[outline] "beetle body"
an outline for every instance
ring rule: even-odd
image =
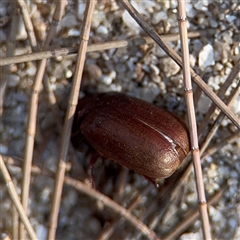
[[[90,145],[102,156],[112,160],[152,180],[160,179],[169,177],[178,168],[189,151],[189,141],[187,128],[183,122],[171,113],[145,101],[131,97],[121,93],[108,93],[104,94],[96,94],[85,97],[79,100],[73,124],[72,135],[72,141],[74,145],[78,144],[78,139],[85,138]]]

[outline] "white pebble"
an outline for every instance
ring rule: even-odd
[[[7,7],[4,3],[1,7],[0,5],[0,16],[3,17],[1,16],[6,16],[7,14],[7,8],[5,7]]]
[[[100,23],[102,23],[105,19],[106,17],[104,12],[95,12],[94,17],[93,17],[91,25],[93,29],[97,29],[99,27]]]
[[[231,171],[231,173],[230,177],[233,178],[238,178],[238,174],[239,176],[238,172],[235,171]]]
[[[22,17],[20,17],[18,25],[18,30],[16,38],[18,40],[23,40],[27,39],[27,35],[28,36],[26,31],[25,26],[23,22]]]
[[[191,240],[189,239],[194,240],[201,240],[202,239],[202,235],[201,237],[200,233],[187,233],[183,234],[180,238],[180,240]]]
[[[239,55],[240,53],[240,46],[235,46],[234,49],[234,53],[235,55]]]
[[[86,3],[82,1],[77,1],[78,5],[77,10],[77,15],[79,20],[83,20],[83,16],[85,9]]]
[[[5,145],[0,143],[0,153],[4,155],[6,155],[8,151],[8,146]]]
[[[230,23],[232,23],[236,18],[236,16],[231,15],[227,14],[226,16],[226,20]]]
[[[168,17],[166,13],[167,12],[159,11],[161,12],[157,12],[153,14],[153,18],[152,22],[153,24],[157,24],[162,20],[166,20]]]
[[[192,54],[190,54],[189,57],[190,66],[194,67],[196,63],[196,59],[197,61],[196,57]]]
[[[199,101],[198,102],[198,111],[204,114],[205,113],[208,111],[210,104],[211,106],[211,101],[206,95],[202,94]]]
[[[98,27],[96,32],[99,34],[103,34],[107,35],[108,33],[108,29],[104,26],[102,25]]]
[[[69,14],[67,15],[66,15],[62,18],[61,25],[62,27],[66,27],[70,28],[68,27],[73,27],[77,25],[78,23],[76,19],[76,16],[72,14],[71,15]]]
[[[44,228],[44,226],[40,224],[36,224],[35,226],[36,230],[36,234],[39,240],[40,239],[46,239],[47,235],[47,230],[45,226]]]
[[[200,51],[199,56],[199,62],[198,60],[200,68],[203,70],[208,66],[214,65],[215,64],[214,57],[214,52],[213,47],[209,44],[207,44],[207,45],[203,47],[204,48]]]
[[[68,31],[68,36],[74,37],[78,37],[80,35],[80,31],[77,29],[73,29],[75,28],[71,29]]]
[[[106,85],[110,85],[111,84],[113,79],[112,78],[111,76],[107,75],[105,75],[103,74],[100,79],[102,83],[104,83]]]
[[[122,16],[123,22],[131,29],[135,31],[135,34],[139,34],[141,29],[139,25],[136,22],[130,15],[126,10],[125,10]]]
[[[223,65],[219,63],[217,63],[215,64],[215,68],[217,71],[221,71],[223,69]]]
[[[196,1],[194,4],[194,8],[201,11],[207,11],[207,8],[204,6],[203,1]]]
[[[190,3],[186,2],[186,7],[187,17],[193,18],[194,17],[197,15],[196,10],[193,8],[192,3],[188,2]]]
[[[152,64],[151,63],[150,67],[153,72],[154,75],[159,75],[160,71],[160,69],[156,66]]]
[[[230,217],[228,224],[229,222],[229,226],[230,224],[231,228],[236,229],[236,228],[238,225],[237,221],[235,219],[231,219]]]
[[[142,93],[142,99],[143,99],[149,102],[153,102],[153,101],[160,92],[159,88],[156,83],[150,82],[147,86],[143,88]]]
[[[238,95],[238,96],[234,102],[234,103],[231,109],[232,109],[232,110],[235,114],[239,114],[240,112],[240,95]]]
[[[20,80],[20,77],[18,75],[14,74],[10,74],[8,77],[8,79],[7,83],[9,87],[16,87],[18,84]]]
[[[180,68],[172,59],[168,58],[164,58],[162,61],[162,65],[164,73],[165,73],[166,77],[169,77],[175,75],[179,72]]]
[[[26,74],[31,77],[32,77],[36,74],[36,70],[37,70],[35,65],[32,63],[28,63],[27,69],[26,70]]]
[[[219,27],[218,26],[218,22],[215,20],[211,19],[210,22],[210,27],[215,28]]]
[[[73,74],[71,70],[70,71],[69,69],[65,71],[65,76],[67,79],[72,77]]]
[[[219,166],[218,170],[219,174],[222,178],[226,178],[229,177],[229,172],[230,174],[229,168],[224,166]]]
[[[48,187],[46,187],[42,190],[41,195],[41,200],[45,202],[48,202],[49,201],[52,189]]]
[[[209,209],[209,213],[213,221],[216,222],[222,221],[223,216],[222,216],[221,212],[212,206],[210,204]]]

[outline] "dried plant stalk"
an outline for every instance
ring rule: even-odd
[[[82,74],[85,60],[87,47],[89,36],[91,21],[94,9],[95,4],[95,0],[87,1],[86,7],[84,15],[84,25],[80,37],[80,44],[78,52],[79,57],[76,66],[76,68],[69,99],[69,103],[65,118],[62,142],[61,143],[60,152],[58,162],[58,167],[56,175],[51,212],[50,213],[49,227],[48,234],[48,239],[55,239],[59,210],[60,206],[61,196],[64,178],[66,165],[65,163],[67,158],[67,154],[70,138],[71,129],[73,118],[78,100],[79,91],[80,87]]]
[[[36,125],[38,105],[38,101],[39,93],[42,81],[46,66],[46,59],[39,62],[37,71],[35,79],[33,84],[31,97],[30,100],[30,105],[26,132],[27,134],[24,155],[24,161],[22,181],[21,198],[22,204],[26,212],[28,205],[29,191],[31,174],[31,166],[33,154],[35,134],[36,132]],[[53,18],[53,22],[43,48],[43,49],[47,49],[52,38],[56,32],[57,26],[61,19],[65,5],[65,1],[61,1],[61,4],[56,4],[55,12]],[[19,239],[26,239],[23,226],[20,224]]]
[[[23,19],[28,36],[29,41],[30,45],[32,48],[33,52],[37,51],[38,49],[36,37],[34,31],[33,25],[30,17],[28,8],[26,2],[22,0],[17,0],[17,2],[20,8],[22,13]]]
[[[96,200],[97,201],[101,201],[105,206],[109,208],[116,213],[123,217],[128,221],[145,236],[151,239],[159,239],[154,232],[138,219],[129,211],[125,208],[118,204],[114,201],[108,197],[101,193],[91,188],[89,188],[89,185],[85,184],[82,182],[70,177],[66,176],[64,178],[64,184],[65,184],[74,188],[78,191],[85,194],[91,198]],[[54,178],[54,173],[48,169],[41,167],[41,168],[35,165],[32,165],[31,171],[35,174],[42,174],[42,175],[50,178]],[[22,166],[21,162],[23,162],[18,158],[14,158],[5,156],[4,158],[4,162],[9,165],[12,165],[20,167]],[[136,197],[129,206],[131,208],[142,200],[138,197]],[[143,194],[149,191],[149,187],[148,187],[141,193]]]
[[[223,84],[220,89],[217,95],[220,99],[224,99],[225,94],[227,90],[232,83],[233,81],[237,76],[238,80],[240,76],[239,71],[240,73],[240,58],[239,58],[236,63],[236,64],[233,68],[231,72],[224,83]],[[199,126],[199,130],[200,138],[202,134],[201,134],[206,128],[206,124],[204,124],[210,120],[212,115],[216,109],[216,105],[213,103],[212,103],[207,112],[208,113],[206,113],[201,125]]]
[[[10,56],[3,59],[0,59],[0,66],[4,66],[6,65],[26,62],[30,61],[43,60],[41,59],[51,58],[73,54],[75,56],[77,52],[78,48],[77,47],[73,47],[69,48],[64,48],[54,49],[47,51],[36,52],[32,53],[15,56],[8,55]],[[154,43],[153,39],[149,37],[136,37],[129,40],[120,40],[112,41],[101,43],[97,43],[88,45],[87,50],[87,52],[103,51],[115,48],[122,48],[129,47],[134,45],[135,46],[145,44],[150,44]],[[162,39],[167,42],[170,41],[175,41],[179,39],[179,34],[170,34],[166,35],[162,35]],[[197,32],[190,32],[189,34],[189,38],[196,38],[200,36],[201,32],[201,31]]]
[[[18,212],[19,216],[29,235],[32,240],[36,240],[37,238],[36,234],[33,229],[28,218],[22,205],[20,202],[17,192],[15,189],[14,185],[3,160],[2,155],[0,155],[0,169],[6,184],[8,192],[11,197],[12,201]]]
[[[148,35],[152,37],[157,44],[177,63],[181,68],[182,66],[182,60],[180,56],[165,43],[155,30],[150,27],[143,19],[141,16],[131,4],[126,0],[119,0],[121,3],[129,13],[142,28]],[[240,129],[240,121],[236,115],[230,110],[228,108],[219,98],[207,85],[195,72],[194,70],[190,68],[191,76],[194,81],[204,92],[224,113],[233,123],[236,127]]]
[[[221,123],[225,117],[225,115],[221,112],[218,116],[214,122],[214,123],[207,136],[204,141],[201,145],[201,154],[205,151],[211,140],[220,126]],[[240,81],[239,81],[237,86],[231,94],[227,102],[228,107],[231,108],[231,107],[238,96],[239,96],[240,92]]]
[[[192,151],[193,161],[197,190],[198,194],[199,208],[201,217],[202,227],[204,239],[211,239],[210,227],[207,209],[207,205],[203,181],[201,164],[199,148],[198,141],[197,127],[195,113],[195,109],[193,99],[193,93],[191,79],[189,57],[188,41],[186,21],[187,17],[186,18],[185,0],[178,0],[178,14],[179,14],[178,18],[179,24],[181,45],[182,49],[183,67],[183,75],[185,91],[185,97],[187,108],[187,112],[190,134],[190,139]]]
[[[199,212],[195,210],[195,211],[190,212],[184,220],[178,225],[177,225],[175,229],[171,231],[172,232],[162,238],[162,240],[172,239],[176,239],[177,236],[183,232],[181,231],[183,231],[188,228],[191,224],[197,220],[199,216]],[[208,202],[208,206],[213,204],[219,200],[223,194],[224,190],[225,189],[222,189],[214,195]]]

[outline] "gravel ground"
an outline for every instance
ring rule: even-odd
[[[116,91],[126,93],[159,105],[186,119],[182,74],[181,69],[156,46],[152,46],[150,54],[146,54],[150,46],[145,45],[88,53],[84,71],[80,96],[87,93]],[[239,57],[240,49],[240,8],[239,1],[226,1],[195,1],[187,4],[188,25],[189,31],[202,31],[201,37],[189,40],[190,54],[190,62],[195,71],[206,81],[211,89],[216,92],[220,89]],[[207,197],[212,196],[226,184],[226,189],[221,199],[215,204],[209,207],[209,213],[214,239],[240,239],[240,194],[239,190],[240,168],[240,140],[224,146],[202,163]],[[2,154],[22,158],[24,153],[26,125],[32,84],[37,70],[35,61],[11,65],[7,80],[7,88],[4,99],[4,109],[0,123],[1,127],[0,150]],[[94,200],[71,187],[65,186],[63,190],[57,235],[57,239],[96,239],[104,227],[111,223],[116,214]],[[90,36],[90,44],[131,38],[137,36],[145,36],[144,32],[131,18],[125,10],[114,1],[105,0],[96,5]],[[60,142],[60,138],[54,117],[48,105],[46,92],[42,86],[39,102],[37,130],[34,153],[34,162],[55,171]],[[31,222],[36,230],[39,239],[46,239],[46,235],[53,184],[52,180],[40,175],[33,175],[31,181],[31,189],[29,203],[29,214]],[[160,34],[178,33],[177,10],[177,1],[131,1],[152,27]],[[53,58],[48,61],[46,72],[63,116],[66,109],[73,75],[75,70],[76,56],[71,56]],[[82,24],[84,1],[72,1],[68,3],[56,37],[53,42],[53,47],[76,47],[79,43],[79,28]],[[197,200],[194,177],[192,173],[176,204],[172,204],[161,222],[154,230],[160,236],[171,230],[176,223],[183,220],[190,209],[197,209]],[[100,162],[93,168],[98,190],[111,198],[115,198],[117,182],[121,169],[118,165],[108,161]],[[54,9],[53,1],[34,0],[29,3],[30,13],[40,44],[46,36]],[[5,57],[13,10],[13,4],[6,1],[0,1],[0,52],[1,58]],[[6,233],[11,237],[11,221],[9,217],[12,207],[5,185],[1,178],[1,213],[0,230],[3,239]],[[130,172],[128,176],[124,196],[121,205],[125,206],[148,182],[136,173]],[[23,22],[20,18],[15,54],[26,54],[31,52]],[[136,239],[136,231],[126,222],[122,221],[111,239]],[[211,143],[211,146],[234,133],[237,129],[225,118]],[[153,189],[134,212],[137,217],[143,216],[150,205],[157,206],[157,191]],[[200,220],[196,222],[177,239],[202,239]],[[211,102],[206,96],[202,95],[196,107],[196,113],[198,124],[202,123],[203,118]],[[78,155],[80,164],[86,169],[90,156],[87,146],[83,145]],[[21,168],[10,166],[9,170],[17,185],[18,192],[20,192]],[[232,110],[240,116],[240,96],[237,97]],[[168,43],[177,52],[181,52],[179,40]],[[228,96],[238,83],[236,79],[227,92]],[[71,175],[71,164],[70,163],[67,175]],[[203,33],[210,29],[212,34]]]

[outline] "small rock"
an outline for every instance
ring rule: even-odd
[[[76,26],[78,23],[75,15],[71,14],[67,14],[69,15],[65,15],[62,20],[61,22],[61,26],[64,27],[68,28]]]
[[[77,16],[79,20],[83,20],[84,10],[85,12],[86,3],[82,1],[77,1],[78,4],[77,9]]]
[[[73,74],[71,70],[69,69],[68,68],[65,72],[65,76],[67,79],[72,77]]]
[[[108,30],[104,25],[103,27],[102,25],[98,27],[96,32],[99,34],[107,35],[108,34]]]
[[[230,23],[232,23],[236,18],[236,16],[231,15],[227,14],[226,16],[226,20]]]
[[[0,153],[4,155],[6,155],[8,151],[8,146],[5,145],[0,143]]]
[[[19,25],[16,38],[18,40],[23,40],[27,39],[27,35],[28,36],[26,31],[25,26],[23,22],[22,17],[20,17],[19,20]]]
[[[207,44],[207,46],[206,44],[200,52],[199,55],[199,59],[198,63],[200,68],[203,70],[208,66],[210,66],[215,64],[214,57],[214,52],[213,47],[209,44]]]
[[[87,70],[90,77],[91,78],[95,80],[98,80],[102,75],[102,71],[100,67],[99,67],[95,64],[91,64],[87,66]]]
[[[198,108],[197,106],[198,111],[204,114],[205,113],[208,111],[210,104],[211,106],[211,101],[206,95],[202,94],[198,102]]]
[[[18,75],[14,74],[10,74],[8,77],[8,82],[7,80],[8,87],[16,87],[18,84],[20,80],[20,77]]]
[[[160,92],[158,85],[152,82],[150,82],[144,89],[143,87],[142,93],[142,97],[141,95],[142,99],[143,99],[149,102],[153,102],[156,97]]]
[[[35,65],[31,62],[28,62],[27,65],[26,73],[27,75],[32,77],[36,74],[36,70],[37,70]]]
[[[125,10],[122,16],[122,19],[125,24],[131,29],[135,31],[136,34],[139,34],[141,30],[140,26],[137,23],[130,15],[126,10]]]
[[[178,73],[180,69],[180,68],[172,59],[168,58],[164,58],[161,63],[161,64],[160,68],[161,67],[167,78],[168,77],[172,76]]]

